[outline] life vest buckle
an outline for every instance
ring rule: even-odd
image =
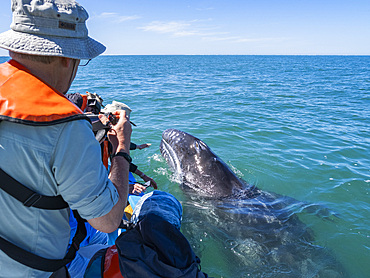
[[[23,205],[27,207],[31,207],[35,205],[42,197],[41,195],[37,193],[33,193],[28,199],[23,202]]]

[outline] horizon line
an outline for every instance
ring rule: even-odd
[[[104,56],[370,56],[370,54],[102,54],[94,58]],[[1,55],[0,54],[0,58],[4,58],[8,57],[9,58],[11,56]]]

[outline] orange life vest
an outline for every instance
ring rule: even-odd
[[[84,119],[89,120],[82,112],[79,108],[72,103],[62,94],[33,75],[24,67],[15,61],[13,60],[0,65],[0,121],[4,120],[22,124],[33,125],[51,125],[73,120]],[[73,260],[78,249],[79,245],[86,235],[86,230],[84,222],[76,212],[75,216],[78,222],[78,227],[70,249],[64,258],[59,260],[44,258],[22,249],[15,245],[0,237],[0,249],[13,259],[32,268],[48,272],[54,272]],[[3,190],[18,200],[26,206],[31,206],[41,209],[63,209],[69,207],[60,195],[56,196],[46,196],[38,194],[29,189],[15,180],[0,169],[1,179],[2,184],[0,184],[1,190]],[[36,195],[36,200],[32,197]],[[41,203],[40,200],[46,200]]]
[[[50,125],[78,119],[86,118],[78,107],[72,103],[62,94],[33,75],[24,66],[13,60],[0,65],[0,120],[6,120],[31,125]]]
[[[81,93],[81,95],[83,99],[83,101],[81,109],[83,111],[86,109],[87,105],[87,94],[83,95]]]

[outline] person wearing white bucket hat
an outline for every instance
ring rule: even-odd
[[[13,17],[10,30],[0,34],[0,47],[9,50],[11,60],[0,65],[0,202],[3,210],[0,216],[0,277],[50,277],[69,277],[64,267],[73,257],[80,239],[76,239],[66,255],[70,232],[70,228],[68,223],[70,208],[76,211],[95,228],[104,232],[112,232],[119,226],[128,195],[128,178],[131,126],[125,111],[120,111],[118,124],[114,125],[108,135],[117,153],[112,159],[110,174],[100,161],[101,153],[100,147],[91,129],[91,124],[78,107],[73,104],[64,96],[75,77],[80,60],[93,58],[104,52],[105,47],[88,36],[86,22],[88,15],[84,8],[73,0],[12,0]]]
[[[76,2],[72,0],[59,0],[51,1],[46,0],[42,1],[38,0],[12,0],[13,20],[10,26],[12,30],[0,34],[0,47],[15,52],[33,55],[52,56],[66,57],[76,59],[92,59],[99,55],[105,51],[105,46],[98,42],[88,36],[88,31],[85,23],[88,18],[88,14],[85,9]]]

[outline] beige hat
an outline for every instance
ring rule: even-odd
[[[88,31],[85,22],[88,18],[88,14],[82,6],[73,0],[12,0],[12,4],[13,20],[10,26],[11,30],[0,34],[0,47],[15,52],[34,55],[53,56],[57,56],[78,59],[91,59],[99,55],[105,51],[106,47],[88,36]]]

